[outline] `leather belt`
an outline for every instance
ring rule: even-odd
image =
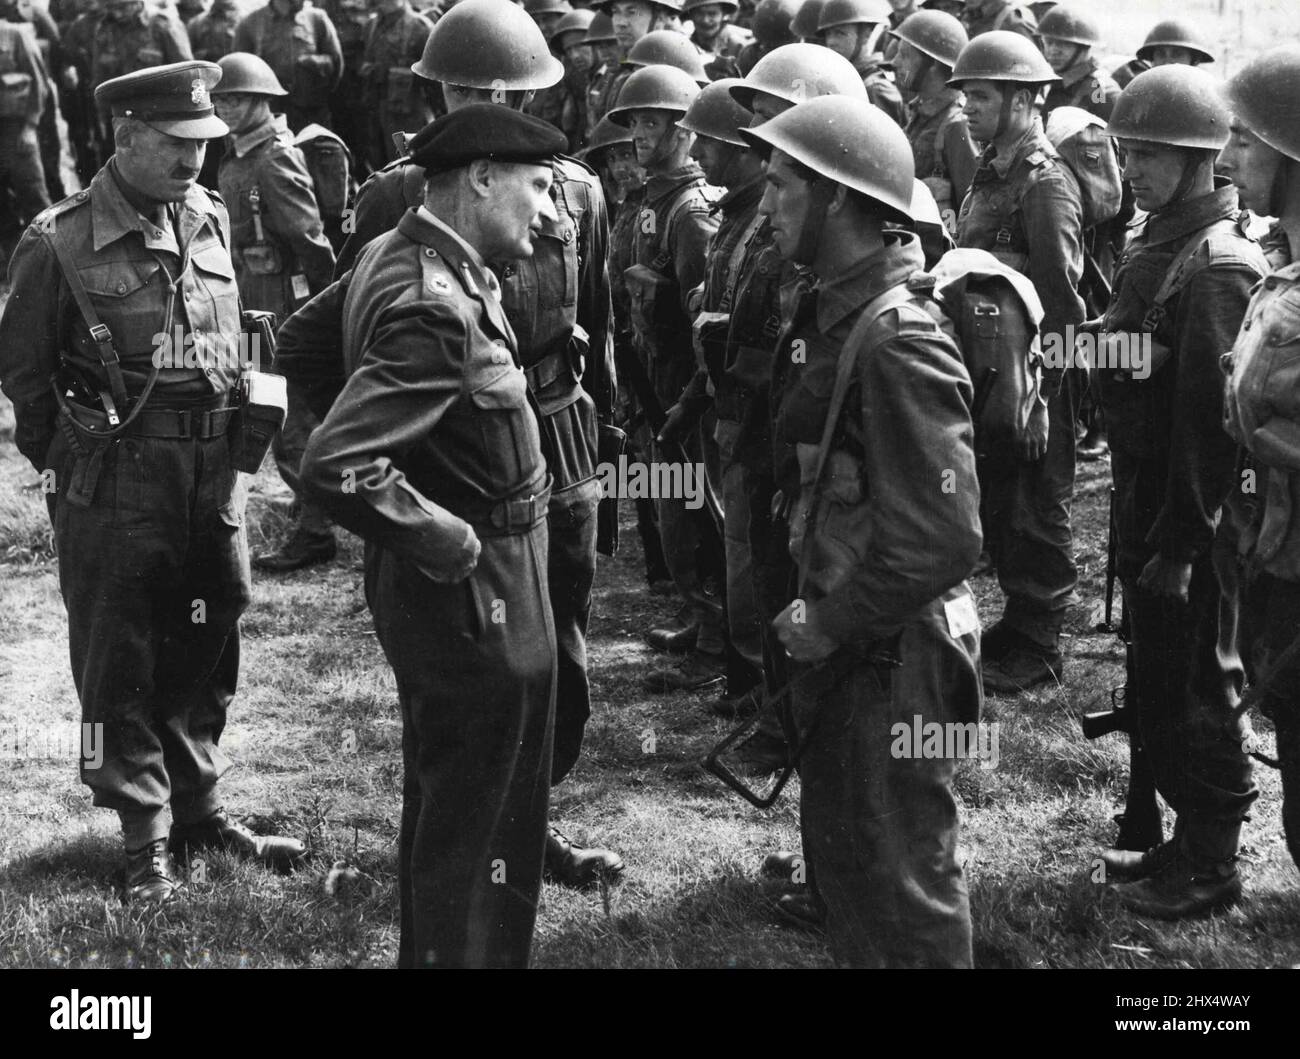
[[[546,356],[524,370],[529,389],[535,394],[544,393],[547,387],[561,377],[573,374],[567,350],[562,350]]]
[[[479,536],[502,536],[526,533],[547,517],[551,488],[549,475],[544,485],[538,490],[528,495],[486,504],[481,509],[458,513],[471,523]]]
[[[182,409],[146,408],[137,415],[126,430],[125,435],[167,439],[190,439],[207,440],[224,436],[230,428],[232,419],[238,410],[237,406],[225,403],[230,399],[223,394],[217,407],[206,407],[202,404]],[[95,430],[105,430],[108,425],[108,417],[102,412],[69,402],[69,411],[81,424]]]

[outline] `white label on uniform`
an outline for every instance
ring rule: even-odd
[[[945,602],[944,607],[950,636],[955,639],[979,630],[980,626],[977,610],[972,595],[968,592],[956,598]]]
[[[295,299],[304,299],[308,297],[310,292],[308,282],[305,275],[298,274],[291,277],[291,282],[292,292]]]

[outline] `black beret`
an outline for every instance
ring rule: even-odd
[[[460,108],[424,127],[409,143],[410,160],[431,174],[463,167],[480,158],[502,162],[547,163],[567,149],[567,138],[549,122],[502,105],[487,103],[475,103]]]

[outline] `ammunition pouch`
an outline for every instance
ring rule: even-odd
[[[559,347],[524,369],[528,387],[538,404],[538,408],[544,416],[551,416],[577,401],[582,393],[580,384],[585,368],[585,360],[588,349],[588,336],[584,329],[575,324],[574,330],[563,343],[554,343]]]
[[[250,474],[256,474],[275,436],[282,427],[287,414],[287,382],[283,376],[253,371],[245,371],[239,380],[236,426],[230,437],[231,461],[235,468]]]

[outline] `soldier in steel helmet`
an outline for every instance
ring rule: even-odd
[[[1243,325],[1225,365],[1227,375],[1224,426],[1238,446],[1238,463],[1222,529],[1237,546],[1241,588],[1241,647],[1246,670],[1262,713],[1273,721],[1283,792],[1282,815],[1288,849],[1300,867],[1300,666],[1295,645],[1300,641],[1300,386],[1294,354],[1300,316],[1295,307],[1300,255],[1300,137],[1292,119],[1300,103],[1300,47],[1285,44],[1253,59],[1227,82],[1227,99],[1233,111],[1231,137],[1220,164],[1235,183],[1243,204],[1257,213],[1278,218],[1264,246],[1270,270],[1263,283],[1254,290]]]
[[[1140,73],[1120,95],[1107,130],[1124,153],[1124,174],[1147,217],[1120,259],[1112,299],[1099,326],[1097,378],[1109,428],[1115,491],[1118,563],[1133,650],[1127,693],[1160,794],[1178,816],[1172,837],[1148,851],[1108,850],[1103,856],[1108,878],[1128,880],[1116,889],[1123,903],[1141,914],[1173,919],[1231,905],[1242,893],[1235,862],[1242,822],[1256,793],[1244,744],[1247,728],[1235,708],[1243,676],[1237,649],[1236,565],[1215,543],[1222,506],[1235,486],[1235,445],[1223,429],[1223,381],[1218,360],[1238,334],[1252,289],[1267,269],[1261,250],[1246,233],[1235,187],[1213,172],[1218,151],[1228,142],[1230,117],[1213,77],[1180,64]],[[1118,352],[1123,341],[1131,347],[1127,364]]]
[[[593,134],[595,126],[601,121],[609,104],[607,99],[612,81],[619,72],[621,50],[610,17],[605,11],[592,8],[595,15],[583,39],[592,51],[592,66],[586,90],[586,114],[588,139]]]
[[[272,311],[279,324],[332,281],[334,253],[325,234],[312,180],[283,115],[272,113],[271,106],[287,94],[266,62],[250,53],[234,52],[219,61],[224,76],[212,94],[218,115],[232,130],[216,178],[230,217],[233,259],[244,308]],[[331,522],[319,505],[302,500],[289,538],[276,550],[254,557],[258,569],[281,572],[331,560],[337,551]],[[277,466],[284,481],[293,488],[308,437],[318,423],[297,392],[290,391],[286,421],[272,444]]]
[[[985,250],[1032,280],[1045,310],[1040,333],[1064,344],[1085,315],[1078,289],[1082,266],[1082,206],[1078,183],[1046,138],[1036,105],[1042,88],[1060,80],[1035,47],[1022,36],[998,30],[972,39],[959,56],[950,83],[966,93],[965,113],[972,138],[986,145],[958,218],[957,245]],[[1077,579],[1070,516],[1075,470],[1074,427],[1086,378],[1081,371],[1057,363],[1043,370],[1042,394],[1015,445],[992,449],[981,462],[985,541],[1006,599],[1002,618],[983,636],[985,690],[1007,694],[1064,678],[1060,638],[1066,610]]]
[[[240,0],[214,0],[206,11],[196,15],[186,24],[187,32],[195,58],[216,62],[234,50],[234,37],[237,26],[244,13]]]
[[[559,783],[577,763],[591,703],[586,666],[586,634],[596,562],[596,509],[602,493],[596,470],[600,425],[611,422],[614,387],[609,283],[606,264],[608,223],[600,181],[586,166],[563,157],[554,163],[555,218],[543,217],[532,256],[495,265],[505,313],[516,336],[526,378],[541,413],[542,444],[553,476],[548,573],[558,657],[557,700],[553,782]],[[556,83],[564,71],[535,24],[522,9],[504,0],[463,0],[437,22],[414,73],[441,86],[450,113],[480,101],[521,110],[534,90]],[[340,281],[289,319],[278,337],[287,374],[337,361],[340,313],[350,270],[363,246],[396,226],[404,214],[421,203],[423,183],[420,168],[404,157],[370,178],[358,194],[352,229],[335,269]],[[611,850],[576,846],[553,827],[547,838],[547,870],[558,880],[579,886],[622,871],[622,859]]]
[[[736,58],[738,76],[745,77],[763,56],[783,45],[795,42],[796,38],[791,25],[795,14],[799,8],[799,0],[761,0],[755,10],[751,28],[754,39],[742,48]]]
[[[741,416],[734,457],[742,464],[755,598],[761,619],[764,681],[770,692],[786,685],[785,655],[769,623],[790,603],[792,567],[788,546],[789,505],[777,497],[771,417],[773,396],[783,390],[787,366],[771,357],[796,284],[808,281],[807,267],[782,258],[774,243],[770,224],[764,223],[747,243],[738,271],[723,358],[740,393]],[[815,44],[801,43],[779,47],[761,58],[742,83],[729,88],[735,100],[752,113],[751,127],[773,119],[801,101],[825,95],[842,95],[861,100],[868,98],[861,78],[848,60]],[[767,711],[759,718],[757,730],[739,749],[740,760],[750,770],[761,775],[784,767],[788,753],[784,732],[773,712]],[[715,711],[730,717],[746,700],[730,696],[715,703]],[[795,894],[783,906],[803,907],[803,895]]]
[[[682,13],[692,22],[693,30],[689,39],[700,50],[714,57],[709,63],[714,78],[738,75],[740,71],[736,63],[740,54],[753,40],[751,32],[736,24],[734,20],[739,8],[738,0],[685,0]]]
[[[536,94],[526,111],[551,123],[565,133],[571,152],[580,151],[585,142],[587,133],[587,90],[592,63],[591,46],[585,42],[586,33],[596,15],[589,9],[570,10],[556,20],[548,37],[552,52],[564,63],[565,73],[562,80]]]
[[[786,385],[773,393],[776,438],[792,457],[778,465],[778,482],[792,501],[790,552],[798,567],[798,595],[773,623],[793,669],[795,722],[801,730],[801,824],[812,899],[824,912],[827,935],[838,962],[856,967],[971,966],[971,926],[966,884],[958,853],[958,812],[953,786],[957,760],[900,749],[895,724],[975,724],[980,711],[979,621],[966,580],[980,553],[979,502],[970,411],[973,390],[958,347],[940,325],[941,310],[907,280],[925,264],[918,237],[910,230],[914,178],[909,144],[899,128],[864,101],[828,95],[805,102],[742,135],[769,157],[762,205],[782,257],[811,267],[817,282],[803,288],[777,342],[776,360],[788,364]]]
[[[1101,44],[1100,30],[1090,13],[1079,4],[1058,4],[1044,16],[1039,26],[1044,56],[1061,80],[1049,87],[1043,105],[1043,117],[1045,121],[1054,109],[1061,106],[1078,107],[1108,121],[1121,87],[1102,69],[1100,62],[1093,54],[1093,48]]]
[[[827,0],[819,14],[818,29],[826,47],[852,62],[861,75],[870,100],[902,127],[906,120],[901,96],[890,74],[883,66],[883,59],[878,50],[889,21],[891,10],[886,0]]]
[[[960,91],[947,83],[960,52],[969,41],[959,20],[938,11],[917,11],[890,32],[898,47],[892,60],[900,88],[907,103],[906,134],[912,146],[917,177],[930,189],[940,213],[955,228],[956,214],[970,186],[980,154],[970,136],[962,110],[965,102]]]
[[[403,807],[398,856],[401,915],[398,967],[526,967],[540,893],[554,729],[556,655],[547,577],[547,512],[551,483],[513,329],[502,308],[499,285],[487,263],[531,256],[542,224],[558,219],[550,190],[555,155],[566,145],[558,129],[509,108],[479,103],[457,109],[417,134],[410,157],[426,174],[424,202],[363,250],[351,274],[341,317],[346,386],[310,441],[302,466],[303,484],[345,524],[367,539],[366,592],[381,645],[395,673],[403,719]]]
[[[665,410],[674,404],[695,372],[691,333],[691,294],[705,277],[707,247],[719,223],[711,212],[718,194],[708,187],[703,171],[690,155],[695,134],[677,125],[701,90],[698,84],[680,68],[654,64],[635,71],[627,81],[609,118],[631,130],[638,159],[647,174],[637,225],[633,228],[632,265],[625,273],[633,331],[634,353],[641,358],[658,402]],[[650,629],[646,636],[655,649],[689,652],[678,666],[650,672],[643,682],[654,691],[692,690],[718,684],[723,680],[726,639],[721,604],[705,590],[705,579],[697,560],[698,534],[684,495],[655,498],[664,555],[682,605],[677,629]],[[717,465],[713,441],[696,430],[683,439],[682,448],[693,465]],[[657,440],[651,450],[662,463],[681,462],[668,457]]]
[[[618,51],[616,60],[608,65],[605,72],[594,80],[589,91],[589,122],[593,125],[606,115],[615,105],[623,84],[632,73],[632,69],[623,65],[634,45],[645,36],[655,30],[680,28],[681,0],[601,0],[590,8],[611,18],[611,31],[615,38]]]
[[[207,140],[227,133],[209,98],[222,73],[213,63],[189,61],[140,71],[100,84],[95,97],[112,116],[117,151],[88,188],[44,211],[28,230],[13,259],[13,290],[0,323],[0,382],[15,406],[17,448],[55,485],[48,500],[59,557],[60,586],[68,613],[72,666],[85,724],[102,726],[103,760],[82,759],[80,772],[96,803],[119,813],[126,855],[125,889],[128,900],[164,901],[180,883],[168,853],[217,847],[282,868],[294,864],[306,851],[298,840],[256,836],[226,813],[217,781],[232,763],[219,745],[239,673],[239,618],[251,595],[244,516],[245,488],[232,461],[233,391],[242,368],[240,298],[231,261],[228,219],[220,198],[195,184]]]
[[[1192,20],[1184,18],[1170,18],[1157,23],[1147,35],[1135,58],[1114,71],[1112,75],[1122,89],[1139,73],[1159,65],[1181,64],[1194,66],[1214,62],[1215,56],[1208,40]]]
[[[707,252],[707,263],[693,326],[698,369],[669,412],[659,439],[678,442],[696,428],[711,429],[718,456],[718,475],[710,484],[721,499],[725,540],[726,618],[731,647],[725,696],[733,702],[760,683],[762,671],[762,628],[754,592],[750,550],[748,504],[744,489],[744,466],[736,456],[746,386],[732,372],[752,374],[757,366],[728,363],[726,347],[736,285],[747,247],[762,221],[756,210],[763,191],[762,161],[739,136],[739,129],[749,125],[752,115],[733,98],[729,88],[742,82],[737,79],[723,79],[706,85],[677,126],[695,134],[690,156],[698,161],[708,184],[727,190],[713,209],[721,218]]]

